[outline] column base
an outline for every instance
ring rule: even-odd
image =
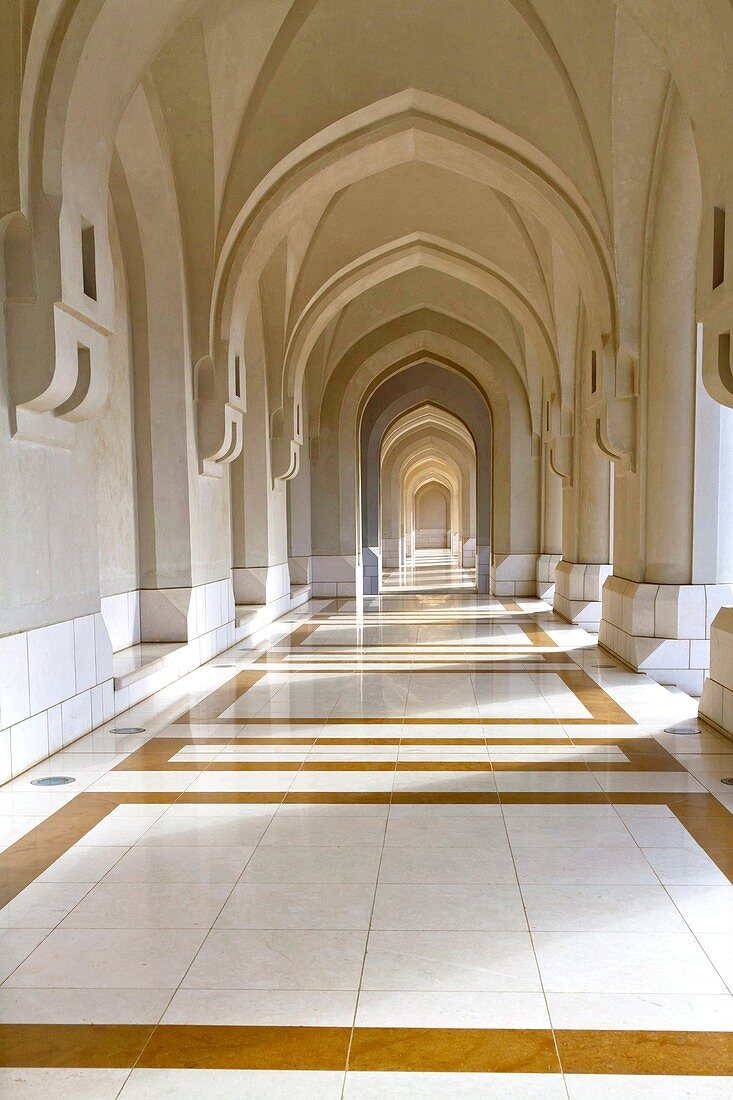
[[[233,567],[232,572],[235,600],[237,605],[251,605],[268,604],[289,594],[291,583],[288,561],[275,565],[244,567]]]
[[[356,555],[347,554],[343,555],[312,555],[312,594],[314,598],[329,597],[354,597],[362,592],[363,578],[362,566],[357,560]]]
[[[536,569],[536,596],[552,604],[555,591],[555,570],[561,559],[561,555],[543,554],[538,557]]]
[[[733,740],[733,607],[723,607],[718,612],[711,625],[710,638],[710,674],[704,684],[699,709],[699,716],[721,733]]]
[[[505,554],[493,553],[491,557],[490,574],[490,590],[493,595],[514,597],[521,596],[534,596],[536,592],[536,582],[537,554]]]
[[[291,587],[307,585],[311,584],[312,578],[312,565],[310,555],[297,555],[299,556],[289,557],[288,562],[290,582]]]
[[[599,643],[633,669],[647,674],[662,684],[675,686],[694,696],[702,695],[704,679],[710,667],[710,644],[712,620],[722,606],[733,601],[733,585],[703,585],[640,584],[617,577],[609,577],[603,589],[603,611]]]
[[[381,563],[383,568],[399,568],[402,555],[402,540],[398,537],[386,537],[382,539],[381,550]]]
[[[464,568],[473,568],[476,563],[476,541],[474,537],[461,539],[461,546],[460,551],[461,561]]]
[[[553,600],[553,607],[562,617],[592,633],[598,633],[601,619],[602,592],[605,580],[612,574],[612,564],[572,563],[561,559],[556,565],[555,574],[555,590]]]
[[[379,591],[381,568],[382,553],[379,546],[362,546],[362,590],[364,595],[377,595]],[[387,540],[395,543],[399,540]]]

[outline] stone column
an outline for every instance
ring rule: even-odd
[[[288,557],[287,504],[286,482],[273,479],[269,430],[269,413],[258,328],[253,324],[246,334],[243,359],[247,365],[246,380],[246,411],[244,415],[244,445],[241,453],[231,465],[233,582],[236,605],[256,605],[280,603],[284,609],[290,597],[290,578]]]
[[[562,493],[562,557],[556,567],[553,606],[564,618],[594,633],[599,629],[603,584],[611,573],[610,464],[595,447],[595,420],[589,409],[592,381],[579,365],[576,387],[576,421],[573,442],[572,474],[564,482]],[[591,353],[584,340],[581,348],[580,365],[590,361]]]
[[[537,560],[536,579],[538,597],[552,603],[555,591],[555,573],[562,556],[562,480],[553,469],[550,460],[550,446],[544,443],[542,458],[542,498],[541,537],[541,553]]]
[[[717,404],[702,387],[702,334],[696,324],[697,263],[701,210],[694,136],[678,114],[673,114],[669,125],[660,180],[665,180],[656,198],[648,291],[648,344],[641,377],[641,416],[637,470],[616,476],[614,575],[605,586],[600,642],[633,668],[646,672],[663,684],[674,684],[694,695],[700,695],[710,662],[711,625],[720,607],[733,602],[733,537],[730,500],[733,487],[733,425],[730,411]],[[721,651],[729,619],[721,617]],[[708,704],[716,714],[721,713],[713,701]]]

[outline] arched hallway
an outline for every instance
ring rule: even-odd
[[[13,0],[0,11],[0,867],[1,901],[0,1092],[29,1097],[214,1099],[520,1097],[524,1100],[717,1100],[733,1092],[733,788],[723,782],[733,770],[733,8],[724,0],[36,0]],[[684,720],[702,732],[664,732]]]

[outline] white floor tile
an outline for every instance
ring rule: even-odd
[[[125,929],[106,930],[69,928],[54,930],[12,975],[7,982],[7,987],[58,988],[170,989],[178,985],[204,939],[203,931],[183,930],[167,930],[163,938],[157,930]]]
[[[212,1024],[220,1026],[265,1026],[288,1027],[296,1026],[349,1027],[353,1024],[358,991],[329,990],[327,997],[322,990],[255,990],[239,989],[177,989],[161,1021],[166,1024]]]
[[[106,877],[105,882],[122,883],[175,883],[182,884],[205,883],[234,883],[245,868],[254,851],[254,847],[232,846],[217,847],[153,846],[133,848],[114,865]]]
[[[356,851],[353,847],[299,846],[283,846],[259,847],[245,869],[242,882],[277,883],[375,883],[381,855],[381,848],[361,846]]]
[[[475,1073],[463,1075],[456,1073],[352,1073],[347,1073],[344,1100],[566,1100],[567,1095],[561,1078],[557,1075],[519,1074],[487,1074]]]
[[[344,1074],[337,1072],[328,1072],[208,1070],[134,1070],[121,1092],[119,1100],[191,1100],[195,1096],[207,1100],[340,1100]]]
[[[553,1027],[562,1030],[626,1030],[729,1032],[733,1031],[733,997],[729,994],[707,995],[674,995],[606,993],[547,993],[547,1003]]]
[[[368,929],[375,891],[373,884],[331,884],[326,892],[322,884],[242,882],[235,887],[216,921],[217,929],[322,929],[349,930]]]
[[[726,987],[696,940],[689,933],[634,933],[534,932],[532,936],[545,990],[549,992],[588,992],[662,994],[714,994],[726,992]]]
[[[65,919],[62,928],[114,929],[154,929],[196,928],[208,930],[216,919],[231,890],[230,883],[187,883],[183,892],[179,883],[151,881],[147,882],[105,881],[94,886]]]
[[[688,927],[662,885],[635,886],[534,885],[522,885],[522,894],[531,931],[633,932],[686,932]]]
[[[520,932],[389,932],[375,931],[370,934],[362,987],[368,990],[421,990],[507,992],[540,991],[539,979],[529,936]]]
[[[566,1080],[570,1100],[731,1100],[731,1078],[725,1077],[623,1076],[569,1075]]]
[[[294,989],[351,990],[358,988],[367,932],[344,931],[282,930],[217,930],[211,932],[183,981],[184,989]]]
[[[550,1026],[544,994],[538,993],[454,992],[384,991],[362,990],[359,995],[356,1022],[357,1027],[487,1028],[545,1029]]]
[[[416,884],[398,885],[379,882],[371,925],[374,930],[443,930],[526,931],[527,923],[520,893],[516,885],[497,886]]]
[[[129,1070],[91,1069],[4,1069],[0,1070],[0,1095],[11,1097],[15,1100],[38,1100],[42,1097],[46,1100],[115,1100],[128,1075]]]
[[[0,1023],[73,1024],[152,1024],[160,1021],[175,989],[47,988],[17,988],[3,987],[0,991]]]

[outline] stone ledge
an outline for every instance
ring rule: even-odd
[[[269,604],[245,605],[236,605],[235,612],[234,640],[236,644],[249,638],[280,617],[307,602],[313,597],[312,584],[292,586],[289,594]]]
[[[113,656],[112,662],[114,685],[115,690],[120,690],[171,664],[186,648],[186,643],[170,642],[172,643],[139,643],[117,652]]]

